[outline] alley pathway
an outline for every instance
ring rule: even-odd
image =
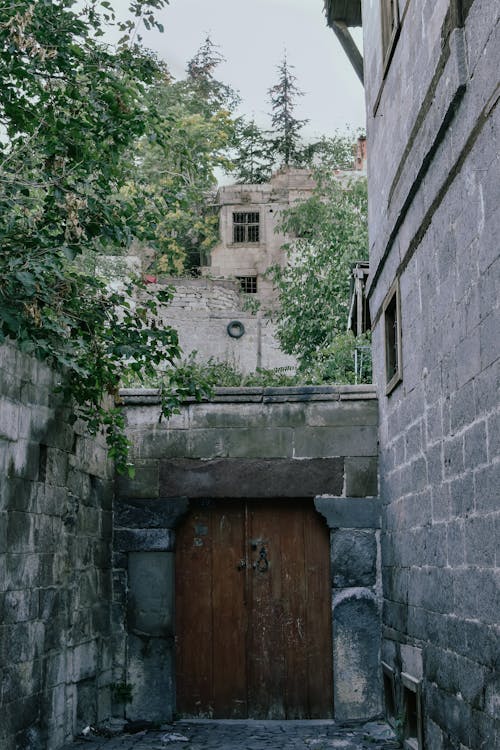
[[[225,721],[188,720],[166,725],[159,730],[140,731],[134,734],[120,733],[113,737],[98,736],[91,732],[67,746],[64,750],[334,750],[394,750],[400,747],[388,725],[382,722],[370,722],[363,725],[341,726],[332,721]]]

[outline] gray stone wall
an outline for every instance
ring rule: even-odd
[[[379,673],[379,617],[377,596],[380,592],[379,559],[379,516],[377,462],[377,404],[372,386],[269,388],[218,389],[210,403],[189,403],[168,421],[159,422],[159,397],[155,391],[123,391],[129,437],[133,446],[134,477],[119,479],[115,509],[114,620],[116,627],[115,680],[131,684],[133,697],[126,707],[126,717],[170,720],[175,712],[173,581],[176,526],[187,513],[191,498],[316,498],[316,505],[332,532],[332,599],[334,650],[335,717],[340,720],[366,719],[381,713],[381,695]],[[161,601],[146,590],[144,582],[158,579],[165,598]]]
[[[380,399],[381,497],[383,504],[382,556],[384,589],[383,659],[396,673],[396,712],[402,711],[402,672],[421,682],[424,739],[426,750],[491,748],[500,746],[499,722],[500,516],[499,408],[498,404],[500,321],[499,310],[500,128],[498,104],[499,4],[494,0],[457,3],[440,0],[400,2],[402,25],[386,77],[382,80],[378,3],[363,2],[368,116],[371,270],[370,306],[374,328],[374,364]],[[403,381],[385,396],[385,348],[382,303],[394,279],[400,279]]]
[[[112,475],[102,440],[94,440],[68,424],[68,415],[54,391],[56,378],[46,366],[18,352],[13,346],[0,346],[0,743],[2,750],[51,750],[59,747],[84,726],[109,716],[111,711],[110,608],[111,585],[110,554],[112,530]]]

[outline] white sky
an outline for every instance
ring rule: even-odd
[[[365,126],[363,89],[332,30],[327,27],[323,11],[323,0],[171,0],[170,5],[155,14],[165,28],[165,33],[141,29],[144,44],[157,52],[167,63],[175,78],[183,78],[186,64],[202,43],[208,33],[227,61],[218,67],[217,77],[239,91],[242,98],[241,114],[253,115],[260,126],[269,127],[267,90],[277,81],[276,66],[281,62],[285,48],[289,62],[294,65],[298,88],[306,94],[297,102],[296,114],[299,119],[310,119],[310,124],[302,131],[309,137],[332,134],[337,129],[343,131],[349,126],[356,128]],[[129,0],[115,0],[116,9],[127,7]],[[357,43],[361,43],[361,30],[354,30]]]

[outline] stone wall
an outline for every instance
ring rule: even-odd
[[[498,389],[499,377],[499,229],[500,118],[498,104],[499,4],[494,0],[457,3],[440,0],[400,2],[401,29],[384,78],[380,46],[379,5],[363,2],[368,120],[371,269],[370,307],[374,328],[374,368],[380,388],[381,497],[383,504],[382,554],[384,589],[383,658],[395,678],[395,715],[404,711],[405,680],[412,677],[422,698],[423,736],[414,739],[429,750],[500,747],[499,708],[500,526],[499,493],[500,482]],[[395,279],[401,288],[402,381],[386,395],[385,347],[383,302]]]
[[[175,528],[188,511],[192,498],[316,498],[316,509],[324,516],[331,532],[335,715],[338,720],[365,719],[378,715],[381,709],[379,662],[379,620],[377,598],[380,588],[378,561],[377,403],[371,386],[268,388],[218,389],[212,402],[190,403],[168,421],[159,422],[159,399],[156,391],[123,391],[129,437],[133,446],[134,478],[119,479],[115,509],[115,588],[114,621],[117,626],[115,680],[130,684],[134,698],[125,707],[127,717],[170,721],[175,710],[173,587]]]
[[[49,750],[59,747],[82,727],[109,716],[111,711],[110,610],[111,585],[110,554],[112,531],[112,475],[102,440],[93,440],[68,424],[68,410],[61,407],[60,399],[54,392],[56,378],[46,366],[20,353],[10,345],[0,347],[0,664],[1,670],[0,745],[3,750]]]
[[[276,337],[275,326],[271,319],[259,312],[253,313],[245,309],[245,302],[255,296],[240,294],[237,282],[229,280],[213,280],[204,278],[182,279],[171,278],[167,281],[175,288],[174,298],[170,304],[159,309],[162,322],[173,326],[178,332],[184,357],[196,350],[198,361],[206,361],[211,358],[228,363],[244,373],[254,372],[258,368],[294,368],[297,360],[281,351]],[[230,336],[227,325],[236,320],[243,324],[243,334],[239,337]]]

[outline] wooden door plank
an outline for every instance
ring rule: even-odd
[[[217,512],[213,514],[213,570],[212,587],[213,648],[214,660],[213,668],[214,718],[247,718],[246,639],[245,570],[239,563],[245,556],[244,531],[244,507],[242,501],[231,501],[227,503],[218,503]]]
[[[211,611],[212,571],[212,521],[210,508],[197,507],[177,531],[176,548],[176,659],[177,711],[183,716],[213,716],[213,641],[212,618],[206,614]]]
[[[249,537],[248,541],[250,557],[254,567],[250,570],[248,649],[248,689],[249,713],[253,718],[270,719],[285,719],[284,690],[284,681],[285,669],[281,622],[283,617],[280,558],[281,554],[280,518],[274,508],[274,504],[251,501],[248,506],[249,520]]]
[[[306,601],[307,653],[307,684],[309,708],[309,718],[331,718],[333,714],[333,666],[332,643],[330,551],[330,538],[329,531],[322,517],[312,509],[305,518],[304,529],[306,578],[307,584]]]
[[[307,654],[309,641],[306,593],[307,589],[305,562],[304,525],[309,509],[307,502],[299,501],[290,504],[289,507],[280,509],[282,535],[281,552],[281,563],[283,598],[283,606],[282,635],[285,664],[285,682],[284,687],[286,714],[287,719],[303,719],[309,716],[307,688],[308,678],[308,663]]]

